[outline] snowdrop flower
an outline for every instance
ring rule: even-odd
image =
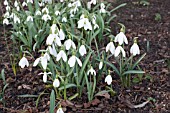
[[[64,0],[60,0],[60,2],[64,2]]]
[[[100,4],[101,10],[100,8],[100,13],[106,13],[105,7],[104,3],[102,3]]]
[[[27,4],[28,3],[24,2],[22,4],[23,7],[27,6]]]
[[[50,59],[50,55],[49,57],[48,53],[45,53],[44,55],[39,58],[38,58],[35,60],[33,65],[34,67],[37,66],[38,63],[40,62],[44,70],[46,70],[47,66],[47,61],[51,60]]]
[[[103,66],[103,61],[100,61],[99,66],[99,70],[101,70]]]
[[[32,16],[28,16],[26,20],[29,21],[33,21],[33,17]]]
[[[60,40],[64,40],[65,39],[65,35],[62,29],[60,29],[59,34],[58,33]]]
[[[66,53],[62,50],[61,49],[57,56],[56,60],[58,61],[62,58],[65,63],[67,61],[67,57]]]
[[[79,52],[81,56],[83,56],[87,53],[86,50],[85,46],[83,45],[81,45],[79,49]]]
[[[57,11],[55,11],[55,15],[57,16],[61,14],[60,13],[57,9]]]
[[[115,50],[115,57],[117,57],[120,53],[121,51],[124,58],[126,55],[124,49],[119,45]]]
[[[135,55],[140,54],[140,52],[139,45],[138,47],[136,40],[130,49],[130,53],[134,55],[132,56],[137,56]]]
[[[27,3],[32,3],[33,5],[33,0],[27,0]]]
[[[105,82],[109,85],[111,85],[112,81],[112,79],[111,75],[107,75],[106,79],[105,77]]]
[[[20,23],[20,19],[14,14],[13,19],[15,24],[16,23]]]
[[[114,42],[111,42],[107,44],[106,48],[106,52],[110,51],[112,55],[115,53],[115,47],[113,43]]]
[[[96,5],[96,0],[91,0],[90,3]]]
[[[57,53],[55,47],[55,45],[53,43],[51,48],[51,46],[48,46],[47,50],[51,53],[50,54],[56,57],[57,57]]]
[[[7,11],[4,15],[5,18],[10,18],[10,13],[8,12]]]
[[[23,56],[21,60],[19,62],[19,66],[22,68],[24,68],[26,65],[28,68],[29,64],[29,63],[25,56]]]
[[[8,1],[6,0],[4,0],[4,5],[7,6],[8,6]]]
[[[49,11],[47,7],[46,7],[42,9],[42,13],[50,14],[49,13]]]
[[[43,82],[46,83],[47,81],[47,75],[52,74],[51,72],[45,73],[47,72],[41,73],[43,72],[39,73],[38,75],[42,75],[43,73]]]
[[[70,67],[74,67],[74,66],[76,62],[77,61],[80,67],[82,67],[82,63],[81,60],[74,55],[70,57],[68,61],[68,63]]]
[[[18,2],[16,0],[14,3],[15,8],[16,7],[18,7]]]
[[[61,46],[61,42],[60,39],[57,34],[51,34],[47,37],[46,44],[46,45],[50,45],[49,46],[53,44],[53,41],[56,45]]]
[[[43,0],[44,3],[47,3],[52,4],[52,0]]]
[[[120,33],[116,35],[115,40],[115,42],[118,42],[120,46],[121,45],[122,45],[124,41],[126,45],[127,43],[128,45],[128,41],[127,38],[123,32],[120,32]]]
[[[57,111],[57,113],[64,113],[62,109],[63,108],[59,108]],[[59,0],[62,1],[64,0]]]
[[[57,28],[56,24],[53,24],[50,29],[51,29],[52,34],[55,34],[55,32]]]
[[[10,9],[10,6],[6,6],[6,11],[10,11],[11,7]]]
[[[96,72],[93,68],[92,65],[89,71],[88,69],[87,75],[89,75],[91,72],[91,75],[95,75],[96,77]]]
[[[60,83],[61,82],[57,79],[56,78],[53,82],[53,87],[59,87]]]
[[[3,21],[3,24],[9,25],[9,21],[6,17]]]
[[[42,17],[42,20],[46,21],[51,20],[51,19],[50,15],[46,14],[45,13]]]
[[[62,22],[67,22],[67,18],[65,17],[63,17],[62,20]]]
[[[89,19],[84,17],[84,16],[83,14],[80,18],[80,20],[78,22],[78,28],[82,28],[82,26],[85,30],[89,30],[87,29],[92,30],[92,26],[90,22],[89,23]]]
[[[44,6],[44,3],[42,2],[40,2],[38,3],[40,7]]]
[[[66,40],[64,43],[65,48],[66,46],[66,50],[69,50],[72,46],[72,48],[76,49],[75,43],[70,39]]]
[[[41,13],[38,9],[35,14],[35,15],[39,15],[40,17]]]

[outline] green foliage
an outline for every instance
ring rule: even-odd
[[[156,13],[155,16],[155,20],[157,21],[161,21],[162,19],[161,14],[160,13]]]

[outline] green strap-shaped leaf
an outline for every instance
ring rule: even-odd
[[[123,3],[121,4],[110,11],[110,13],[111,13],[116,10],[120,8],[125,6],[127,3]]]
[[[132,74],[141,74],[146,73],[144,71],[136,70],[129,70],[125,72],[121,75]]]
[[[55,93],[53,89],[50,96],[50,113],[54,113],[55,105]]]
[[[76,87],[78,85],[74,84],[68,84],[64,87],[65,86],[61,86],[61,87],[57,89],[59,90],[63,90],[64,88],[68,89],[66,88]]]
[[[144,57],[146,54],[145,52],[134,64],[132,67],[133,70]]]

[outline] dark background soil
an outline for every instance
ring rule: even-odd
[[[119,32],[119,28],[117,23],[123,23],[126,27],[126,35],[131,41],[135,36],[139,37],[138,43],[141,50],[141,54],[146,52],[147,54],[141,63],[141,67],[146,73],[143,78],[142,82],[135,84],[129,89],[123,89],[120,85],[120,81],[113,80],[113,88],[118,93],[109,99],[103,98],[98,98],[100,102],[98,104],[85,109],[86,108],[76,108],[66,107],[68,113],[76,112],[87,113],[85,112],[104,113],[115,113],[119,112],[124,113],[170,113],[170,62],[170,42],[170,0],[149,0],[149,6],[143,6],[139,1],[141,0],[123,0],[119,1],[111,0],[113,8],[122,3],[127,3],[126,6],[113,13],[117,15],[117,18],[113,21],[111,25],[113,29],[113,34],[115,35]],[[10,64],[9,55],[3,33],[3,28],[1,23],[0,32],[0,70],[4,68],[7,81],[9,84],[5,92],[4,100],[6,101],[5,107],[0,102],[0,113],[29,113],[48,112],[49,106],[49,94],[43,95],[39,103],[38,108],[35,108],[36,105],[35,102],[37,98],[26,98],[18,97],[18,95],[29,94],[33,95],[37,95],[44,91],[45,87],[44,83],[42,81],[42,76],[38,76],[38,72],[41,70],[31,69],[32,68],[26,69],[18,70],[16,78],[14,75],[11,68]],[[128,100],[134,104],[139,104],[147,100],[150,96],[156,100],[155,102],[150,102],[142,108],[136,109],[129,108],[129,106],[122,100]],[[82,97],[82,99],[74,100],[73,103],[83,104],[86,97]],[[7,40],[10,50],[10,54],[13,49],[11,44],[10,37],[8,37]],[[160,20],[155,20],[156,13],[158,13],[162,16]],[[151,76],[151,79],[146,79],[145,76]],[[3,86],[1,79],[0,85]],[[50,93],[50,90],[45,92]]]

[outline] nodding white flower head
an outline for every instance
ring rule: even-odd
[[[128,45],[128,41],[127,38],[123,32],[120,32],[120,33],[116,35],[115,40],[115,42],[118,42],[120,46],[121,45],[122,45],[124,41],[126,45],[127,43]]]
[[[7,0],[4,0],[4,5],[7,6],[9,5]]]
[[[53,87],[59,87],[60,85],[60,81],[57,79],[56,78],[53,82]]]
[[[18,2],[16,0],[14,3],[15,8],[16,7],[18,7]]]
[[[49,11],[47,7],[46,7],[42,9],[42,13],[49,14]]]
[[[27,6],[27,3],[24,1],[22,4],[23,7]]]
[[[100,13],[106,13],[105,7],[104,3],[102,3],[100,4],[101,10],[100,8]]]
[[[64,113],[62,109],[63,108],[59,108],[57,111],[57,113]],[[60,0],[60,1],[61,1],[62,0]]]
[[[27,3],[32,3],[33,5],[33,0],[27,0]]]
[[[82,63],[80,59],[74,55],[70,57],[68,61],[68,63],[70,67],[74,67],[76,62],[77,61],[80,67],[82,67]]]
[[[111,42],[107,44],[106,48],[106,52],[110,51],[112,55],[115,53],[115,47],[113,43],[114,42]]]
[[[47,63],[50,59],[50,55],[49,57],[48,53],[45,53],[44,55],[40,57],[35,60],[33,65],[34,67],[37,66],[38,63],[40,62],[44,70],[46,70],[47,66]]]
[[[42,20],[46,21],[51,20],[51,16],[47,14],[45,14],[42,16]]]
[[[16,7],[17,11],[20,11],[20,7],[18,6]]]
[[[139,45],[138,47],[136,40],[130,49],[130,53],[134,55],[132,56],[137,56],[135,55],[140,54],[140,52]]]
[[[10,18],[10,14],[11,13],[7,12],[3,15],[4,17],[5,18]]]
[[[67,22],[67,18],[65,17],[63,17],[62,20],[62,22]]]
[[[57,57],[57,54],[56,49],[54,44],[51,45],[53,46],[48,46],[47,50],[51,53],[50,54],[56,57]]]
[[[25,56],[23,56],[21,60],[19,62],[19,66],[22,68],[24,68],[26,65],[28,68],[29,64],[29,63]]]
[[[20,23],[20,20],[14,13],[13,17],[14,23]]]
[[[60,2],[64,2],[64,0],[60,0]]]
[[[11,7],[10,9],[10,6],[7,5],[6,7],[6,11],[10,11]]]
[[[103,61],[100,61],[99,66],[99,70],[101,70],[103,66]]]
[[[47,36],[46,44],[48,45],[52,45],[53,43],[53,42],[59,46],[61,46],[61,42],[60,39],[57,34],[49,34],[48,38]]]
[[[83,55],[87,54],[86,49],[84,45],[81,45],[79,49],[79,52],[81,56],[85,56]]]
[[[50,29],[51,29],[51,31],[52,33],[50,34],[56,34],[56,30],[57,28],[56,24],[53,24]]]
[[[3,24],[9,25],[9,21],[6,17],[3,21]]]
[[[58,11],[55,11],[55,15],[57,16],[60,15],[60,11],[56,10]]]
[[[72,48],[76,49],[75,43],[70,39],[66,40],[64,43],[65,48],[66,46],[66,50],[69,50],[72,46]]]
[[[39,15],[40,16],[41,15],[41,11],[37,10],[35,14],[35,15]]]
[[[38,3],[40,7],[44,6],[45,4],[42,2],[40,2]]]
[[[93,68],[92,65],[89,71],[88,69],[87,75],[92,74],[90,75],[95,75],[96,77],[96,72]]]
[[[32,21],[33,23],[33,17],[32,16],[28,16],[26,20],[28,21]]]
[[[112,79],[111,75],[107,75],[105,79],[105,82],[109,85],[111,85],[112,81]]]
[[[46,83],[47,81],[47,75],[52,74],[51,72],[47,72],[49,73],[45,72],[41,73],[43,72],[39,73],[38,75],[42,75],[43,73],[43,82]]]
[[[52,0],[43,0],[44,3],[47,3],[52,4]]]
[[[80,20],[78,22],[78,28],[84,28],[85,30],[89,30],[87,29],[92,30],[92,26],[90,22],[89,23],[89,19],[84,17],[84,15],[81,15]]]
[[[65,39],[65,35],[62,29],[60,29],[59,33],[58,33],[60,40],[64,40]]]
[[[67,61],[67,57],[66,53],[62,50],[61,49],[57,56],[56,60],[58,61],[62,58],[65,63]]]
[[[120,53],[121,52],[124,58],[126,55],[126,54],[123,48],[119,45],[115,50],[115,57],[117,57]]]

